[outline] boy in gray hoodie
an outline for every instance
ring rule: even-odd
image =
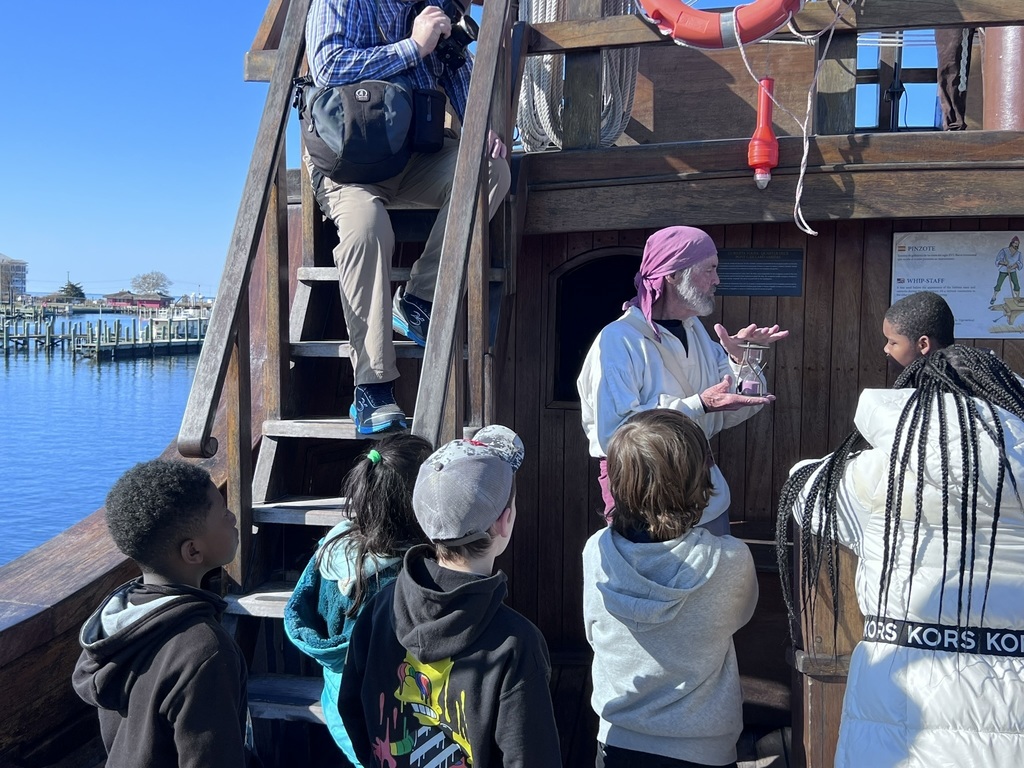
[[[742,699],[732,635],[751,618],[759,594],[752,557],[746,544],[730,536],[717,537],[696,526],[712,492],[710,469],[713,463],[705,435],[693,421],[677,411],[658,409],[635,414],[614,433],[608,448],[608,472],[616,513],[611,525],[589,538],[583,553],[585,634],[594,650],[592,705],[599,717],[597,768],[642,765],[683,767],[735,765],[737,740],[742,730]]]

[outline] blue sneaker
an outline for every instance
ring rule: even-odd
[[[354,402],[351,406],[349,413],[355,424],[357,431],[361,434],[372,434],[382,432],[397,426],[403,428],[407,426],[405,414],[397,404],[394,397],[393,382],[359,385],[355,386]]]
[[[422,347],[425,347],[432,305],[433,304],[415,296],[406,294],[404,287],[399,287],[394,297],[393,304],[393,329]]]

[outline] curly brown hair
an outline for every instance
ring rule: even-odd
[[[644,531],[655,541],[669,541],[683,535],[698,523],[713,491],[710,473],[713,462],[706,436],[697,424],[680,412],[666,409],[653,409],[633,415],[618,428],[609,442],[607,459],[610,489],[616,505],[611,528],[626,537],[632,531]]]

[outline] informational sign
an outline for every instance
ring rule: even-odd
[[[1024,280],[1024,255],[1020,250],[1020,234],[1012,231],[973,231],[969,232],[929,232],[895,233],[893,239],[892,302],[918,291],[931,291],[945,298],[956,320],[956,338],[1024,338],[1024,301],[1021,297],[1021,284]]]
[[[717,295],[732,296],[798,296],[802,294],[803,274],[803,251],[798,249],[754,248],[724,248],[718,250],[719,265],[718,272],[720,283],[716,290]]]

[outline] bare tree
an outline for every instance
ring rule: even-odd
[[[139,293],[143,294],[152,293],[167,293],[172,282],[163,272],[157,271],[152,271],[147,273],[137,275],[131,279],[131,288],[134,293]]]

